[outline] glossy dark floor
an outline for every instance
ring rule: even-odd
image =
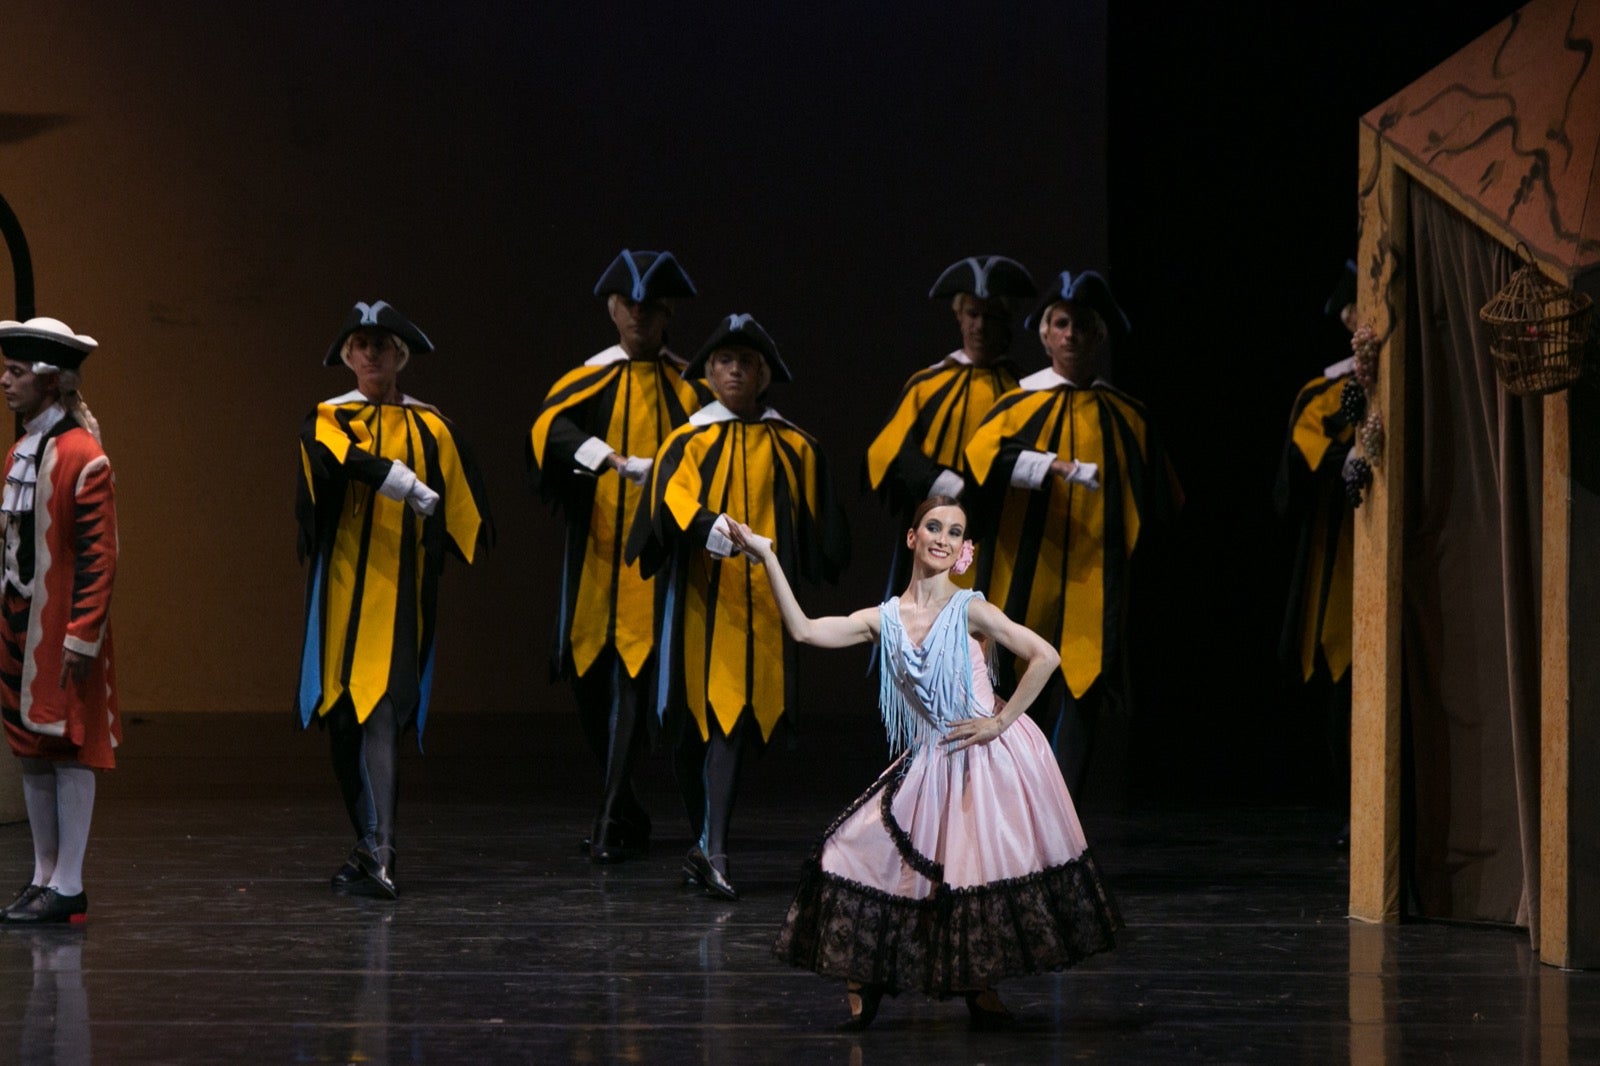
[[[778,965],[768,952],[802,856],[839,807],[875,775],[881,751],[867,724],[832,727],[816,719],[798,750],[774,750],[750,771],[736,826],[732,876],[747,897],[737,904],[711,902],[679,887],[678,864],[688,840],[660,759],[649,765],[647,798],[658,821],[652,856],[613,868],[594,867],[574,849],[589,816],[592,770],[574,730],[542,719],[459,718],[434,725],[427,757],[404,760],[398,903],[333,897],[326,883],[348,846],[321,737],[256,717],[172,715],[130,723],[120,770],[103,778],[87,878],[92,914],[85,930],[0,931],[0,1062],[585,1062],[696,1063],[1409,1062],[1600,1062],[1600,974],[1566,973],[1539,966],[1522,931],[1425,924],[1378,928],[1344,920],[1344,856],[1328,845],[1326,817],[1302,810],[1085,813],[1085,825],[1129,925],[1116,950],[1066,973],[1016,980],[1001,989],[1021,1023],[1003,1034],[969,1032],[963,1005],[905,996],[887,1002],[871,1031],[853,1036],[832,1031],[845,1012],[838,985]],[[0,827],[0,876],[22,884],[30,866],[27,828]]]

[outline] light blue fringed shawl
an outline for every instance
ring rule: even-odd
[[[880,709],[892,756],[942,737],[952,723],[975,716],[967,607],[973,597],[983,598],[981,593],[958,589],[940,612],[920,648],[911,641],[901,623],[898,596],[880,604]]]

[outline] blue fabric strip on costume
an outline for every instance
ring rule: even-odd
[[[322,695],[321,658],[322,639],[321,632],[322,597],[321,592],[322,568],[313,560],[312,572],[313,578],[307,606],[308,615],[302,655],[302,665],[298,699],[302,728],[309,726],[315,708]]]

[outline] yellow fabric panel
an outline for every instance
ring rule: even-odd
[[[1038,408],[1053,403],[1057,398],[1057,391],[1052,390],[1023,393],[1005,410],[979,427],[967,445],[966,458],[970,473],[981,483],[986,481],[1006,439],[1018,432]]]
[[[1324,427],[1324,419],[1338,412],[1341,405],[1342,388],[1329,388],[1309,400],[1296,418],[1292,431],[1293,443],[1305,459],[1309,468],[1314,471],[1318,468],[1333,438],[1328,437]],[[1329,379],[1318,376],[1300,390],[1300,396],[1327,384]],[[1342,436],[1348,436],[1350,431],[1346,430]],[[1297,398],[1296,407],[1300,407]]]
[[[653,582],[640,576],[638,567],[622,564],[623,550],[637,510],[646,497],[643,489],[627,479],[607,473],[596,479],[583,562],[579,573],[570,629],[572,662],[578,675],[585,674],[608,645],[614,647],[629,676],[638,676],[655,645],[655,598]],[[618,454],[653,456],[672,429],[673,411],[666,390],[674,391],[680,410],[693,411],[699,406],[694,389],[673,370],[653,361],[633,361],[613,364],[603,381],[609,382],[622,375],[617,401],[612,406],[603,438]]]
[[[299,447],[302,466],[302,476],[310,501],[314,504],[316,500],[315,485],[310,459],[303,440]]]
[[[1064,533],[1043,535],[1033,561],[1033,579],[1026,595],[1025,625],[1047,635],[1060,628],[1061,673],[1075,696],[1082,696],[1100,675],[1104,666],[1106,551],[1132,556],[1143,523],[1131,478],[1126,476],[1131,456],[1119,435],[1106,440],[1101,426],[1101,404],[1112,404],[1133,430],[1143,457],[1148,458],[1148,430],[1138,410],[1120,396],[1104,390],[1045,389],[1021,396],[975,432],[966,454],[974,475],[981,481],[990,476],[1004,441],[1017,435],[1042,408],[1052,407],[1028,447],[1064,458],[1096,463],[1101,469],[1102,489],[1096,491],[1052,477],[1041,491],[1048,494],[1044,529]],[[1034,490],[1008,489],[1004,495],[989,592],[990,600],[1004,608],[1012,600],[1019,546],[1024,540],[1026,516]],[[1106,492],[1121,493],[1124,533],[1122,544],[1105,545]],[[1111,465],[1123,473],[1114,484],[1108,476]],[[1168,477],[1168,471],[1152,469],[1151,477]],[[1107,463],[1107,447],[1114,449],[1115,464]]]
[[[881,487],[889,469],[908,437],[923,402],[921,392],[914,382],[902,392],[896,408],[883,428],[869,445],[866,455],[866,470],[870,487],[875,491]]]
[[[709,716],[714,715],[724,733],[730,733],[747,710],[753,711],[764,739],[768,739],[785,711],[785,641],[782,624],[765,570],[738,554],[721,561],[699,552],[689,558],[683,614],[685,687],[688,704],[704,739],[709,737]],[[778,453],[777,440],[794,432],[776,424],[732,421],[696,433],[663,494],[680,529],[687,529],[701,507],[714,512],[722,511],[776,542],[798,525],[798,513],[777,515],[773,487],[781,465],[795,494],[808,491],[814,495],[819,474],[809,447],[796,435],[790,439],[801,444],[802,469],[796,470]],[[699,468],[719,440],[724,445],[708,481],[703,481]],[[711,632],[709,673],[706,667],[706,630]],[[706,485],[704,494],[693,486]]]
[[[709,494],[703,487],[702,465],[711,446],[721,436],[721,432],[696,432],[696,427],[685,427],[679,431],[693,434],[686,444],[682,459],[663,491],[663,502],[678,529],[687,530],[701,508],[701,500],[720,501],[722,497],[717,482],[710,486]],[[722,477],[724,471],[718,470],[715,476]]]
[[[958,471],[966,470],[964,452],[968,441],[999,397],[1017,385],[1014,375],[1005,367],[977,368],[954,363],[938,369],[924,371],[913,377],[904,388],[893,414],[868,448],[866,465],[870,487],[877,491],[895,459],[914,429],[919,416],[929,404],[937,404],[930,420],[930,438],[917,442],[918,449],[939,465]],[[940,389],[949,389],[945,396],[939,397]]]
[[[1062,618],[1061,671],[1075,697],[1081,696],[1101,673],[1104,647],[1104,550],[1115,550],[1104,544],[1105,490],[1116,488],[1108,484],[1098,491],[1054,478],[1051,487],[1051,528],[1065,528],[1065,582],[1054,583],[1050,566],[1061,548],[1058,539],[1047,537],[1042,544],[1032,600],[1040,604],[1039,615],[1052,620]],[[1058,455],[1101,464],[1102,477],[1107,466],[1098,405],[1092,392],[1069,390],[1066,395],[1071,419],[1070,431]],[[1125,499],[1132,503],[1127,478],[1122,478]],[[1043,437],[1040,445],[1047,448],[1049,437]]]
[[[531,431],[531,446],[536,463],[543,469],[545,462],[545,454],[550,428],[562,413],[588,399],[605,387],[609,380],[609,375],[606,371],[613,368],[598,368],[587,366],[581,366],[559,378],[550,391],[545,407],[535,421]],[[563,397],[559,403],[552,403],[549,398],[558,396],[570,389],[571,393]]]
[[[437,442],[440,471],[444,482],[445,524],[446,532],[469,564],[473,561],[483,522],[465,472],[448,423],[436,413],[428,409],[408,408],[412,416],[423,423]],[[421,464],[423,455],[421,438],[408,423],[417,464]]]
[[[318,712],[326,715],[346,688],[339,683],[352,615],[358,626],[348,688],[358,720],[365,721],[389,687],[398,596],[409,595],[416,599],[416,617],[421,618],[422,521],[413,519],[410,524],[415,545],[415,581],[409,589],[399,590],[401,536],[406,522],[407,503],[382,496],[366,484],[352,480],[347,485],[328,570],[326,628],[322,649],[324,694]],[[337,454],[347,455],[350,446],[358,446],[379,458],[400,460],[415,469],[423,462],[422,438],[413,419],[423,419],[437,438],[449,440],[448,429],[435,413],[412,407],[364,404],[320,407],[316,437]],[[481,520],[452,447],[440,447],[441,461],[448,453],[454,472],[446,475],[447,504],[465,505],[471,519],[447,514],[447,525],[458,524],[451,534],[459,539],[472,530],[462,545],[470,552]],[[349,423],[351,436],[346,436],[333,414],[357,406],[361,413]],[[372,514],[364,570],[360,565],[366,513]],[[356,606],[358,571],[361,585],[359,611]]]

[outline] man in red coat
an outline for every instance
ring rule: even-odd
[[[117,712],[108,609],[118,556],[112,469],[99,441],[98,426],[77,392],[79,367],[97,343],[49,317],[0,322],[0,352],[5,358],[0,380],[9,409],[23,422],[23,433],[7,454],[0,518],[4,521],[3,589],[0,593],[0,713],[9,745],[22,762],[24,794],[35,852],[33,877],[0,915],[6,924],[80,923],[88,910],[81,874],[95,796],[95,770],[112,768],[121,730]]]

